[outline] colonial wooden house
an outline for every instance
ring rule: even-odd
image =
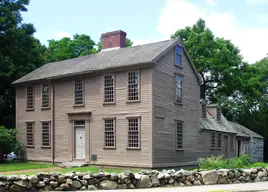
[[[221,135],[200,129],[200,96],[200,81],[199,76],[187,53],[181,40],[174,39],[143,45],[125,48],[126,33],[122,31],[115,31],[102,34],[102,52],[72,59],[47,64],[22,77],[13,83],[16,88],[16,126],[19,132],[18,138],[22,145],[26,145],[26,154],[28,160],[57,162],[80,161],[91,164],[139,167],[158,167],[181,166],[196,164],[198,158],[210,156],[215,153],[219,154],[225,151],[224,145],[234,145],[232,138],[233,132],[227,132]],[[230,151],[228,155],[233,156],[237,153]]]

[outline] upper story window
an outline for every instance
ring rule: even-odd
[[[181,121],[176,121],[176,149],[183,149],[183,122]]]
[[[215,149],[216,145],[216,133],[215,132],[211,132],[211,148],[214,149]]]
[[[75,105],[83,105],[84,103],[84,81],[82,80],[75,80],[75,94],[74,92],[75,100]]]
[[[105,129],[105,133],[104,131],[105,137],[105,148],[115,148],[115,119],[105,119],[104,121]]]
[[[115,101],[115,94],[114,79],[114,75],[105,75],[104,78],[104,102],[107,103],[114,103]]]
[[[128,101],[135,101],[139,100],[139,72],[137,71],[133,71],[135,72],[129,72],[128,75]]]
[[[180,75],[176,75],[175,78],[176,78],[175,81],[176,86],[175,89],[175,102],[178,103],[182,103],[182,76]]]
[[[182,66],[182,55],[183,51],[182,46],[181,48],[178,44],[175,48],[175,53],[176,57],[175,55],[176,58],[175,65]]]
[[[42,108],[49,108],[50,104],[50,93],[49,84],[43,84],[42,87]]]
[[[32,86],[27,86],[26,89],[26,100],[27,98],[26,103],[27,103],[26,105],[27,109],[34,109],[34,87]]]
[[[34,123],[32,122],[27,122],[26,125],[26,146],[29,147],[34,147]]]
[[[140,118],[129,118],[128,121],[128,148],[140,148]]]

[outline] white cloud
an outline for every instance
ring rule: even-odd
[[[65,37],[72,38],[72,36],[69,32],[63,31],[56,31],[53,35],[52,39],[59,40]]]
[[[206,3],[210,6],[215,6],[217,4],[216,0],[205,0]]]
[[[245,2],[249,5],[254,5],[259,4],[268,3],[268,0],[248,0]]]
[[[264,24],[268,24],[268,15],[256,15],[254,16],[260,23]]]
[[[243,25],[239,22],[232,11],[226,12],[219,12],[203,10],[191,3],[185,0],[168,0],[166,6],[160,16],[158,25],[157,29],[164,37],[169,38],[176,30],[181,29],[187,26],[191,26],[196,23],[199,18],[203,18],[206,22],[207,26],[211,29],[216,36],[220,37],[224,37],[225,39],[229,39],[237,46],[241,49],[241,52],[245,60],[251,63],[256,61],[265,57],[268,51],[267,49],[268,39],[266,37],[268,33],[268,27],[254,27]]]

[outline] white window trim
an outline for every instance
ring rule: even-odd
[[[41,141],[42,145],[41,143],[41,148],[50,148],[51,146],[51,121],[41,121],[41,130],[42,128],[41,132],[42,136]],[[48,127],[49,125],[48,129],[49,127],[49,145],[43,145],[43,123],[48,123]]]
[[[107,149],[116,149],[116,118],[114,117],[110,118],[103,118],[104,122],[104,147],[102,148]],[[113,120],[113,126],[114,140],[114,145],[112,146],[106,146],[106,142],[105,133],[106,133],[105,128],[105,120]]]
[[[25,122],[26,132],[26,148],[34,148],[35,146],[35,125],[34,121],[27,121],[29,122]],[[32,135],[33,145],[28,145],[28,137],[27,132],[28,134],[27,128],[27,124],[30,123],[32,124]]]
[[[103,77],[103,103],[106,104],[115,104],[116,102],[116,74],[114,73],[110,73],[112,74],[105,74]],[[113,102],[106,102],[105,99],[105,87],[106,89],[105,84],[105,76],[113,76]]]
[[[51,93],[50,84],[48,83],[43,83],[45,84],[41,84],[41,109],[50,109],[50,99],[51,101],[50,97],[51,95],[50,91]],[[45,85],[49,86],[48,87],[49,92],[48,97],[49,102],[48,107],[44,107],[43,104],[43,86]]]
[[[138,70],[127,71],[126,75],[127,77],[126,76],[127,80],[127,87],[126,85],[127,89],[127,103],[140,102],[141,94],[141,88],[140,90],[141,85],[140,87],[141,81],[141,71],[140,69],[136,69]],[[138,100],[129,100],[129,73],[130,73],[132,72],[138,72]]]
[[[127,137],[127,149],[128,149],[132,150],[130,149],[139,150],[141,149],[141,117],[139,116],[128,116],[130,117],[126,117],[127,121],[127,132],[128,130]],[[138,147],[129,147],[129,119],[138,119]]]
[[[74,105],[73,103],[74,107],[78,107],[86,105],[85,104],[85,80],[83,79],[75,79],[73,82],[73,96],[74,100],[73,98]],[[82,99],[83,103],[81,104],[76,104],[76,100],[75,102],[76,97],[75,94],[76,94],[75,87],[75,81],[78,81],[76,80],[81,80],[83,85],[82,84],[83,92],[83,101]]]
[[[183,147],[184,141],[183,137],[184,135],[183,131],[184,132],[183,126],[184,122],[180,120],[175,120],[175,131],[176,137],[175,135],[176,141],[175,139],[176,143],[176,146],[175,144],[176,151],[180,151],[184,149]],[[182,134],[181,143],[182,141],[182,145],[179,149],[178,147],[178,143],[177,145],[178,141],[178,136],[177,138],[178,131],[177,133],[178,129],[177,124],[179,121],[181,124]]]
[[[26,94],[25,92],[26,98],[26,111],[33,111],[35,108],[35,89],[34,85],[30,85],[26,86]],[[33,89],[33,107],[32,108],[28,108],[28,90],[27,92],[28,87],[32,87]]]

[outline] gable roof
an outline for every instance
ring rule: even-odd
[[[76,75],[88,73],[92,73],[104,70],[114,69],[126,67],[132,67],[144,65],[148,64],[152,64],[166,51],[178,44],[182,45],[181,40],[177,38],[159,42],[136,46],[101,52],[94,54],[61,61],[46,64],[24,76],[12,83],[13,84],[25,83],[26,82],[44,79],[53,79],[63,77]],[[192,67],[193,67],[199,81],[199,76],[195,68],[191,62]]]
[[[237,133],[235,129],[229,124],[226,118],[222,115],[221,116],[221,121],[219,122],[213,118],[211,114],[207,112],[207,117],[205,118],[200,118],[200,128],[203,130],[217,131],[229,133],[233,133],[235,134]]]
[[[230,121],[229,122],[237,132],[238,133],[237,136],[248,137],[252,137],[259,138],[263,139],[264,138],[260,135],[241,125],[236,122]]]

